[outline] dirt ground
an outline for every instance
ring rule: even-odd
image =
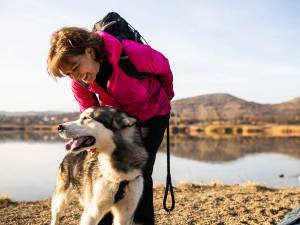
[[[276,224],[290,211],[300,203],[300,189],[272,189],[252,184],[236,185],[231,186],[215,184],[209,185],[184,184],[175,188],[176,206],[170,215],[165,212],[162,206],[164,191],[162,186],[155,187],[155,194],[156,224],[161,225],[230,225],[251,224],[259,225]],[[0,225],[23,225],[32,224],[44,225],[50,223],[50,199],[35,201],[23,201],[13,202],[4,196],[0,200]],[[79,224],[81,210],[77,203],[73,202],[64,212],[64,216],[60,224],[71,225]]]

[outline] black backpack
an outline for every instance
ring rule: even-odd
[[[114,36],[120,40],[121,42],[121,39],[127,39],[131,40],[136,41],[143,44],[148,44],[144,38],[140,35],[138,31],[131,26],[128,22],[117,13],[115,12],[110,12],[101,20],[94,24],[92,31],[104,31]]]

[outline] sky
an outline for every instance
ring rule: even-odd
[[[300,31],[300,2],[293,0],[253,0],[249,1],[231,0],[224,1],[220,0],[154,0],[150,1],[136,0],[127,1],[113,0],[106,1],[96,0],[77,1],[73,0],[0,0],[0,78],[0,111],[46,111],[50,110],[73,111],[79,110],[70,88],[70,80],[66,78],[54,80],[47,74],[46,65],[50,37],[53,32],[64,26],[76,26],[90,29],[94,23],[104,17],[110,11],[118,12],[122,16],[142,34],[151,47],[163,53],[169,60],[174,77],[175,100],[183,98],[215,93],[227,93],[246,100],[261,103],[280,103],[300,96],[300,47],[299,43]]]

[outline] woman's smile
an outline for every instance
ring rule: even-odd
[[[96,76],[94,76],[90,73],[87,73],[83,75],[81,79],[82,80],[87,83],[91,83],[95,80]]]
[[[100,69],[100,63],[96,61],[91,53],[93,49],[87,49],[84,54],[69,57],[66,63],[63,64],[61,69],[65,75],[70,77],[71,79],[84,81],[86,83],[91,83],[95,80],[98,73]]]

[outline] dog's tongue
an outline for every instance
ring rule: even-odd
[[[65,145],[65,149],[69,151],[69,150],[73,150],[77,147],[78,147],[85,142],[88,138],[89,137],[83,136],[85,137],[80,137],[76,139],[73,139],[66,143]]]

